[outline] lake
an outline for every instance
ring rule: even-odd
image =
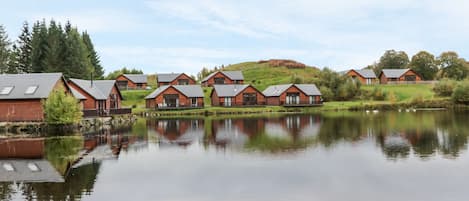
[[[469,193],[467,186],[469,175],[468,139],[469,133],[469,112],[432,111],[411,112],[381,112],[377,113],[353,112],[335,112],[307,115],[250,116],[167,119],[140,119],[130,128],[107,129],[75,136],[24,138],[0,138],[0,200],[254,200],[324,200],[328,201],[343,200],[353,201],[376,200],[467,200]]]

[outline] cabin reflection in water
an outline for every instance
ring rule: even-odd
[[[177,146],[186,147],[196,142],[203,140],[204,132],[204,121],[200,119],[187,119],[183,120],[171,119],[160,119],[152,120],[148,119],[147,122],[147,126],[151,132],[155,132],[159,139],[158,143],[160,147],[172,146],[176,145]]]

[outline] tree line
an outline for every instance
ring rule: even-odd
[[[414,55],[410,60],[405,51],[387,50],[380,58],[379,62],[368,66],[366,68],[374,70],[378,76],[382,69],[399,69],[410,68],[420,75],[425,80],[432,80],[445,78],[457,80],[464,80],[469,74],[469,65],[465,59],[460,57],[456,52],[452,51],[443,52],[437,57],[426,51],[421,51]]]
[[[26,20],[22,25],[21,33],[15,41],[10,41],[4,27],[0,24],[0,73],[32,73],[55,72],[62,72],[66,78],[72,78],[89,79],[91,75],[96,79],[104,79],[104,70],[100,63],[100,59],[98,54],[95,50],[89,34],[85,31],[80,33],[76,27],[73,27],[68,20],[64,26],[53,20],[48,23],[44,20],[40,21],[36,21],[31,27]]]

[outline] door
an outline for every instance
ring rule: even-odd
[[[287,93],[286,98],[286,104],[291,105],[299,104],[299,93]]]

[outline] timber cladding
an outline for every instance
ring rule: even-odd
[[[44,113],[42,105],[41,99],[21,99],[19,100],[0,100],[0,122],[8,122],[29,121],[44,121]]]
[[[154,98],[148,99],[146,101],[146,107],[149,108],[155,108],[159,105],[163,104],[165,95],[175,95],[178,97],[178,101],[179,105],[176,107],[191,107],[191,98],[188,97],[184,94],[177,90],[173,87],[170,86],[159,94]],[[204,105],[203,101],[203,97],[196,97],[197,99],[197,106],[201,107],[202,106]]]
[[[203,86],[210,86],[210,87],[217,83],[215,83],[216,78],[217,79],[223,79],[224,81],[223,85],[224,84],[243,84],[243,80],[233,80],[227,76],[223,73],[222,72],[218,72],[202,83]]]
[[[180,74],[180,75],[170,82],[159,82],[158,80],[158,88],[159,86],[168,85],[195,85],[196,83],[196,82],[193,78],[189,76],[184,73]],[[186,82],[188,83],[185,83]]]
[[[245,105],[244,100],[244,95],[247,94],[255,94],[256,96],[256,103],[250,105],[265,105],[266,101],[266,99],[264,95],[252,86],[250,85],[244,89],[233,97],[232,96],[232,101],[231,105],[234,106],[241,106]],[[211,95],[212,105],[215,106],[223,106],[225,101],[225,97],[223,97],[219,96],[216,90],[213,90],[213,91]]]

